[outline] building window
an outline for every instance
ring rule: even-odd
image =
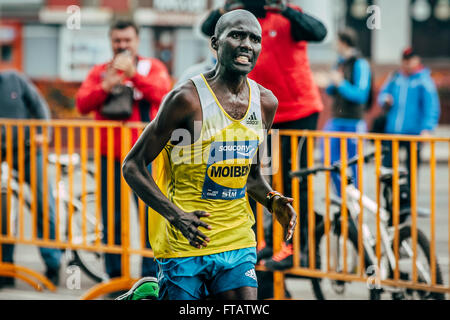
[[[371,42],[372,38],[371,31],[367,26],[367,19],[369,15],[367,12],[367,8],[372,5],[373,5],[374,1],[372,0],[346,0],[347,7],[346,14],[346,26],[355,29],[358,35],[358,47],[362,54],[366,57],[371,57]]]
[[[16,22],[6,23],[0,22],[0,69],[11,69],[22,70],[22,28],[21,24]]]
[[[448,58],[450,55],[450,0],[412,0],[410,5],[412,25],[412,45],[417,53],[423,57],[435,59],[442,58]]]
[[[8,63],[10,63],[12,60],[12,45],[0,45],[0,56],[1,62]]]

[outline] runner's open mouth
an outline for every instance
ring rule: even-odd
[[[249,64],[249,60],[250,60],[248,56],[247,56],[240,55],[235,58],[235,61],[241,64]]]

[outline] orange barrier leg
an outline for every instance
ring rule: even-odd
[[[42,286],[38,283],[34,281],[30,278],[24,275],[19,273],[11,272],[3,270],[0,270],[0,276],[6,277],[10,277],[19,279],[25,282],[35,289],[37,291],[42,291]]]
[[[44,276],[35,271],[25,267],[13,264],[7,263],[0,263],[0,276],[7,276],[17,278],[22,280],[28,283],[38,291],[42,291],[42,287],[41,282],[48,290],[55,292],[56,288],[52,282]],[[36,282],[37,279],[40,282]]]
[[[93,287],[86,293],[81,297],[81,300],[92,300],[109,293],[118,291],[123,290],[129,290],[132,286],[138,279],[129,278],[125,278],[121,277],[122,278],[115,278],[106,283],[101,283]]]

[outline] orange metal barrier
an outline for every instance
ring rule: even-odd
[[[110,292],[129,289],[135,280],[131,277],[130,266],[130,256],[135,255],[153,257],[153,252],[145,247],[146,233],[145,206],[140,200],[137,208],[140,233],[139,247],[133,248],[130,244],[130,189],[121,177],[121,244],[116,244],[114,237],[114,225],[119,222],[114,220],[114,160],[122,161],[132,146],[131,133],[137,137],[146,124],[141,123],[125,124],[120,122],[66,121],[54,120],[50,121],[32,120],[21,120],[20,124],[16,120],[0,119],[0,127],[4,128],[4,147],[4,152],[0,153],[0,162],[5,161],[6,166],[2,166],[2,196],[0,202],[3,218],[0,223],[0,244],[17,244],[41,246],[71,250],[81,250],[120,254],[122,258],[122,277],[107,280],[91,288],[82,298],[93,299]],[[45,287],[51,290],[56,290],[55,286],[44,276],[29,268],[12,263],[2,262],[2,248],[0,245],[0,276],[15,277],[28,283],[36,289],[41,290]],[[36,201],[38,183],[42,184],[43,195],[42,230],[42,237],[38,237],[38,215]],[[55,200],[55,225],[54,236],[51,236],[49,217],[49,188],[51,184]],[[108,202],[101,204],[101,174],[107,174],[107,182]],[[114,159],[114,135],[117,131],[121,135],[121,159]],[[107,171],[101,172],[101,146],[105,142],[107,146]],[[106,226],[102,225],[101,206],[106,204],[108,212],[108,222]],[[43,164],[41,168],[37,167],[36,156],[37,152],[42,154]],[[29,182],[25,183],[25,168],[30,165],[30,175]],[[60,187],[64,176],[65,194],[61,194]],[[101,130],[106,130],[107,141],[102,141]],[[52,166],[47,160],[50,154],[56,159]],[[37,170],[42,170],[42,181],[37,181]],[[26,199],[26,184],[31,191],[30,199]],[[92,202],[94,210],[88,211],[87,200]],[[103,232],[107,227],[108,239],[102,240]],[[79,161],[75,162],[72,156],[79,153]],[[40,134],[46,138],[40,143]],[[47,139],[50,131],[53,139]],[[92,176],[88,184],[89,171]],[[31,214],[26,214],[26,207]],[[88,199],[89,194],[95,197]],[[77,201],[82,204],[76,207]]]
[[[450,138],[338,133],[287,130],[274,137],[280,147],[281,136],[289,136],[291,140],[292,171],[298,170],[299,137],[305,136],[308,153],[307,166],[331,165],[330,144],[332,138],[340,138],[341,178],[340,233],[344,243],[354,235],[349,232],[350,215],[357,202],[360,209],[356,218],[357,241],[353,252],[345,244],[342,248],[342,266],[338,269],[330,257],[334,255],[333,242],[333,218],[331,209],[335,200],[332,193],[330,172],[324,172],[324,183],[318,186],[314,182],[323,177],[308,176],[308,224],[306,229],[308,234],[308,266],[300,266],[301,251],[300,228],[304,221],[298,221],[293,239],[294,265],[292,269],[274,272],[274,299],[284,299],[284,278],[290,275],[366,283],[374,281],[383,286],[406,288],[444,293],[450,293],[449,274],[444,274],[442,280],[438,276],[438,261],[450,257],[450,221],[446,235],[437,234],[436,221],[447,211],[446,218],[450,220],[450,206],[437,208],[436,193],[445,192],[444,198],[450,198],[450,180],[445,184],[448,191],[436,189],[436,183],[441,181],[436,172],[436,150],[438,145],[450,149]],[[4,218],[0,220],[0,244],[23,244],[73,250],[80,250],[120,254],[122,261],[122,277],[107,280],[93,287],[81,299],[94,299],[107,293],[130,288],[135,280],[131,275],[131,255],[153,257],[153,252],[145,247],[146,235],[145,205],[140,200],[136,209],[138,216],[138,247],[133,247],[131,243],[130,188],[121,177],[121,244],[116,244],[114,212],[114,138],[120,136],[121,150],[120,163],[131,148],[132,136],[138,136],[145,124],[124,124],[120,122],[66,121],[11,120],[1,119],[0,124],[5,137],[0,140],[0,161],[6,165],[1,167],[2,191],[0,206]],[[420,143],[430,145],[429,176],[429,218],[419,218],[417,208],[423,194],[418,198],[417,158],[411,157],[411,213],[410,231],[412,258],[408,262],[412,272],[412,279],[402,279],[402,255],[400,190],[399,147],[401,141],[411,141],[411,150],[414,154]],[[367,241],[363,232],[371,212],[366,207],[366,194],[373,193],[374,212],[374,265],[380,270],[386,258],[384,219],[385,210],[382,205],[382,192],[380,178],[382,171],[382,141],[392,141],[392,224],[387,231],[392,232],[392,274],[386,277],[368,275],[365,254]],[[35,271],[16,264],[0,262],[0,272],[0,276],[11,276],[23,280],[38,290],[46,287],[51,290],[56,289],[50,281]],[[347,139],[356,139],[357,153],[360,157],[357,163],[359,199],[349,203],[346,176],[348,167],[347,154]],[[426,219],[428,225],[430,280],[424,284],[421,266],[416,263],[418,256],[419,229],[424,230],[423,223]],[[325,243],[323,252],[316,246],[318,225],[315,212],[318,203],[316,195],[324,198],[323,223]],[[279,149],[272,153],[273,183],[274,189],[283,192],[282,164]],[[43,185],[43,218],[42,237],[38,237],[38,215],[36,202],[38,182]],[[51,184],[55,189],[55,230],[53,238],[49,222],[49,201],[48,188]],[[369,140],[373,142],[375,153],[374,164],[369,167],[375,172],[372,178],[367,176],[368,165],[363,162],[362,157],[367,150]],[[281,249],[283,229],[274,221],[273,236],[275,253]],[[263,240],[263,207],[257,206],[257,238],[260,244]],[[295,211],[300,211],[298,177],[291,180]],[[314,158],[315,139],[323,139],[324,160],[319,162]],[[101,201],[101,178],[104,173],[107,178],[107,204]],[[31,192],[31,200],[26,198],[25,170],[28,164],[31,171],[29,185]],[[102,172],[101,145],[106,146],[106,157],[107,169]],[[108,224],[102,225],[101,205],[107,205]],[[66,198],[62,197],[59,188],[62,178],[66,177]],[[79,153],[79,163],[69,156],[67,162],[57,161],[65,155],[71,155]],[[37,167],[36,156],[38,150],[43,155],[43,168]],[[348,262],[347,256],[356,256],[356,267]],[[50,168],[47,159],[51,153],[56,160]],[[40,141],[40,132],[45,137],[51,134],[54,139]],[[445,237],[447,246],[445,253],[441,247],[444,241],[436,236]],[[326,264],[318,268],[318,253],[322,262],[325,258]],[[42,170],[42,181],[37,181],[37,170]],[[102,240],[103,230],[108,230],[108,237]],[[450,166],[450,159],[445,166],[447,173]],[[102,130],[107,136],[106,142],[102,138]],[[17,177],[12,174],[11,167],[17,171]],[[265,267],[257,266],[258,270],[265,271]],[[80,205],[71,199],[79,199]],[[3,256],[0,245],[0,261]]]
[[[341,166],[339,174],[341,179],[341,196],[338,212],[341,220],[340,229],[337,233],[343,243],[350,241],[349,234],[350,211],[357,211],[354,221],[357,229],[357,238],[353,252],[348,252],[348,245],[336,244],[342,247],[337,259],[342,259],[340,270],[336,270],[336,261],[332,264],[334,249],[331,245],[333,233],[331,212],[332,198],[330,170],[320,174],[307,176],[308,188],[308,206],[307,221],[298,220],[293,239],[293,267],[287,270],[274,272],[274,299],[285,299],[284,280],[286,276],[298,276],[309,279],[321,278],[326,279],[366,283],[367,288],[387,288],[387,292],[398,292],[397,288],[407,288],[439,293],[450,293],[449,274],[442,270],[448,269],[450,250],[450,203],[449,199],[450,179],[438,181],[445,186],[445,190],[438,190],[440,198],[449,202],[437,208],[436,199],[436,152],[437,146],[450,150],[450,138],[426,136],[412,136],[345,133],[291,130],[280,130],[277,135],[278,143],[272,153],[272,163],[274,168],[279,166],[281,151],[280,138],[286,136],[291,138],[291,171],[299,170],[298,157],[299,138],[306,139],[307,157],[307,168],[318,166],[330,167],[330,139],[339,139]],[[410,221],[400,221],[400,213],[407,213],[400,206],[400,185],[399,146],[401,142],[410,142],[411,154],[416,154],[420,144],[429,146],[430,154],[428,170],[422,170],[421,176],[429,175],[429,184],[425,183],[422,176],[420,187],[429,186],[429,217],[422,217],[418,222],[418,201],[428,196],[423,193],[418,194],[418,168],[417,158],[412,156],[410,161],[411,173]],[[392,196],[392,208],[383,208],[380,176],[382,176],[382,141],[390,141],[392,145]],[[347,144],[351,138],[356,144],[358,183],[360,187],[352,191],[347,190],[347,175],[348,165]],[[308,245],[308,266],[300,266],[300,228],[307,222]],[[316,216],[315,210],[322,203],[323,228],[325,237],[323,251],[318,253]],[[370,249],[366,248],[368,240],[364,230],[368,226],[373,228],[375,244],[373,248],[373,266],[366,265],[365,256]],[[422,262],[418,260],[419,244],[422,248],[424,238],[429,240],[429,252],[426,252],[425,262],[429,263],[429,280]],[[282,241],[281,226],[273,219],[274,254],[280,250]],[[299,213],[299,177],[294,177],[291,182],[294,201],[294,209]],[[272,178],[273,189],[283,192],[283,178],[281,165]],[[314,139],[322,141],[323,161],[314,156]],[[258,204],[257,217],[257,229],[259,233],[263,232],[263,208]],[[363,158],[368,149],[375,149],[374,161],[370,164],[365,164]],[[440,171],[450,177],[450,159],[445,163],[440,165]],[[437,234],[436,225],[437,216],[448,232]],[[356,269],[349,270],[348,261],[352,253],[356,256]],[[412,269],[411,278],[405,278],[405,266]],[[386,214],[392,210],[391,225],[386,224]],[[317,253],[326,264],[320,266],[316,265]],[[376,274],[369,275],[366,271],[368,267],[376,268]],[[375,173],[374,177],[367,177],[368,166]],[[371,224],[366,221],[370,219],[370,208],[375,217]],[[384,268],[390,269],[387,275],[378,271]],[[264,267],[259,265],[256,270],[269,271]],[[264,235],[259,234],[257,239],[264,239]],[[437,261],[443,262],[439,270]],[[404,239],[400,239],[400,228]],[[386,265],[385,259],[392,261]],[[370,195],[373,199],[370,207]],[[321,188],[320,192],[316,191],[317,187]],[[418,232],[422,234],[418,240]]]

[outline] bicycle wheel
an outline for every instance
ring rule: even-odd
[[[369,300],[380,300],[381,290],[375,288],[371,289],[365,282],[352,282],[322,278],[312,279],[313,292],[317,300],[338,299],[354,299],[355,295],[358,295],[369,290]],[[334,220],[330,224],[330,230],[329,234],[330,240],[330,266],[331,270],[342,271],[343,259],[342,250],[343,252],[343,238],[340,234],[341,227],[339,221]],[[348,221],[348,234],[346,246],[347,248],[347,270],[348,274],[356,274],[358,267],[358,236],[356,226],[350,218]],[[316,231],[316,268],[326,273],[328,268],[327,253],[327,238],[325,232],[325,226],[324,222],[317,226]],[[372,264],[371,260],[365,249],[364,251],[364,263],[366,268]],[[366,271],[368,276],[372,276],[373,274]]]
[[[81,268],[81,270],[93,280],[99,282],[106,280],[108,277],[105,271],[104,256],[103,252],[99,252],[91,250],[82,250],[78,249],[73,251],[74,257],[73,262]],[[103,234],[103,227],[100,220],[97,227],[96,202],[96,193],[86,193],[86,226],[85,224],[86,231],[86,243],[89,245],[94,245],[97,241],[101,241]],[[79,210],[76,210],[73,220],[73,242],[80,244],[84,241],[83,232],[83,218],[82,203],[82,196],[78,200],[78,204]],[[98,229],[98,234],[96,229]]]
[[[400,280],[412,280],[412,247],[411,225],[406,225],[399,229],[399,262]],[[417,231],[417,254],[416,261],[418,281],[424,283],[431,283],[431,266],[430,243],[426,236],[419,228]],[[424,300],[428,299],[445,300],[445,293],[429,292],[421,290],[416,290],[405,288],[400,288],[400,292],[396,292],[392,293],[392,300],[409,299],[417,299]],[[436,268],[435,272],[436,284],[442,284],[443,280],[440,267],[436,256]],[[390,267],[390,278],[393,278],[394,272]]]

